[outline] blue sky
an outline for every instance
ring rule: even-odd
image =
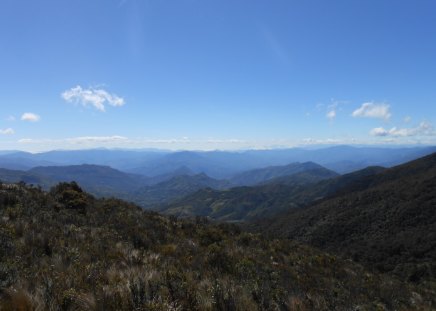
[[[225,149],[285,147],[310,144],[436,144],[436,48],[436,2],[431,0],[390,1],[370,0],[317,1],[263,0],[75,0],[3,0],[0,4],[0,149],[41,150],[104,147],[186,149]]]

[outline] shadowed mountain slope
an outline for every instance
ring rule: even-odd
[[[290,210],[270,220],[264,221],[260,229],[276,236],[296,239],[328,251],[347,257],[384,272],[392,271],[403,278],[412,281],[417,281],[434,278],[436,274],[436,153],[397,167],[388,169],[376,174],[371,174],[348,184],[335,195],[307,208]]]
[[[185,196],[196,192],[201,189],[207,188],[218,189],[230,188],[230,182],[223,180],[218,180],[211,178],[205,174],[198,174],[196,175],[181,175],[173,177],[170,179],[157,184],[143,187],[129,195],[129,199],[144,207],[151,207],[158,204],[167,203]]]
[[[170,204],[159,207],[160,211],[166,214],[176,215],[180,217],[205,216],[216,220],[227,221],[245,221],[260,218],[270,218],[279,213],[290,209],[303,207],[317,200],[324,198],[352,185],[356,187],[363,187],[367,185],[358,183],[362,178],[384,170],[380,167],[372,167],[360,171],[328,179],[324,179],[331,175],[330,171],[323,169],[316,169],[270,180],[268,184],[252,187],[237,187],[222,191],[207,189],[201,190],[185,197]]]
[[[317,170],[317,174],[312,173],[311,176],[319,176],[325,178],[331,178],[337,176],[338,174],[323,167],[315,163],[311,162],[300,163],[292,163],[285,166],[275,166],[252,170],[238,174],[229,180],[235,185],[240,186],[251,186],[260,184],[269,183],[270,181],[287,183],[285,181],[290,179],[294,179],[302,180],[303,176],[302,174],[300,178],[296,178],[294,174]],[[283,177],[283,179],[279,179]]]

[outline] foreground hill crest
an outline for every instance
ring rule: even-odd
[[[265,310],[330,310],[417,309],[429,307],[430,299],[424,291],[386,276],[369,273],[360,266],[302,245],[284,240],[265,239],[260,235],[241,231],[238,227],[229,224],[213,225],[200,218],[193,220],[180,220],[145,211],[134,205],[115,199],[97,199],[86,193],[76,183],[61,183],[49,192],[22,185],[0,185],[0,310],[14,310],[17,306],[23,310]]]

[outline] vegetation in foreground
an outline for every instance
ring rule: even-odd
[[[237,226],[209,224],[202,219],[183,221],[142,210],[136,206],[114,199],[96,199],[82,191],[75,183],[62,183],[48,192],[22,185],[2,185],[0,191],[0,310],[414,310],[431,310],[431,294],[387,276],[368,273],[361,266],[295,243],[283,240],[267,240],[256,234],[241,232]]]

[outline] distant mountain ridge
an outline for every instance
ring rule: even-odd
[[[103,166],[84,164],[85,165],[61,166],[37,167],[30,170],[27,172],[38,176],[43,176],[54,182],[54,183],[75,181],[90,192],[99,196],[116,196],[124,192],[134,189],[147,182],[147,180],[144,176],[129,174],[119,171],[108,166]]]
[[[228,179],[245,171],[274,166],[281,166],[297,162],[314,162],[326,168],[342,174],[358,170],[370,166],[378,166],[391,167],[426,155],[436,151],[436,147],[432,146],[426,147],[412,147],[404,148],[335,146],[325,148],[307,149],[301,148],[239,151],[186,151],[174,152],[162,150],[116,150],[100,149],[64,151],[53,151],[33,154],[25,152],[16,152],[8,151],[0,155],[0,168],[26,170],[39,166],[64,166],[88,164],[108,166],[124,172],[143,175],[149,177],[159,176],[168,174],[184,166],[194,174],[204,173],[213,178],[220,179]]]
[[[221,189],[231,184],[226,181],[219,181],[209,177],[205,174],[191,175],[184,174],[191,172],[186,168],[181,168],[171,173],[150,178],[140,175],[131,174],[119,171],[108,166],[103,166],[85,164],[83,165],[61,166],[36,167],[26,171],[0,169],[0,181],[15,183],[22,181],[48,189],[60,182],[68,182],[75,181],[92,194],[101,197],[119,197],[128,200],[132,200],[145,207],[171,200],[196,191],[202,188],[210,187]]]

